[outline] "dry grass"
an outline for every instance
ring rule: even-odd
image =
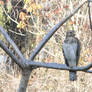
[[[73,29],[76,31],[76,35],[79,39],[81,43],[81,56],[79,64],[80,66],[87,65],[92,59],[92,33],[89,28],[89,21],[88,17],[87,4],[86,4],[77,13],[58,30],[45,46],[37,56],[36,59],[38,61],[64,63],[64,61],[62,53],[62,43],[65,37],[65,34],[67,30]],[[35,70],[34,70],[30,78],[29,84],[28,85],[27,92],[67,92],[91,92],[92,88],[92,74],[85,73],[83,72],[79,72],[77,73],[78,77],[77,81],[73,82],[70,82],[69,79],[68,71],[66,71],[51,69],[40,68]],[[40,2],[44,7],[42,11],[41,12],[41,16],[38,16],[37,19],[38,20],[37,23],[35,23],[34,27],[37,27],[37,33],[40,35],[36,35],[36,45],[39,44],[39,43],[46,33],[56,24],[62,19],[66,16],[74,9],[85,0],[42,0],[42,2]],[[17,92],[17,90],[19,83],[20,78],[18,76],[16,77],[15,78],[13,74],[9,74],[7,73],[4,65],[0,65],[0,92]],[[43,24],[40,23],[42,22],[38,19],[40,18],[43,19],[43,16],[45,20],[43,21],[47,21]],[[44,28],[45,31],[44,32],[42,28]],[[45,34],[41,34],[41,32],[43,33]],[[42,31],[39,31],[40,30]]]

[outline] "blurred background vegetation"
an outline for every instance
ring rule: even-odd
[[[68,15],[80,4],[85,1],[83,0],[0,0],[0,25],[2,25],[9,35],[14,41],[17,45],[18,47],[27,59],[30,55],[35,47],[39,44],[42,39],[50,30],[50,29],[54,27],[57,23]],[[92,62],[92,33],[90,29],[90,28],[87,3],[82,8],[57,31],[44,47],[36,57],[35,60],[41,62],[49,62],[64,63],[64,60],[62,52],[62,43],[65,37],[66,32],[71,29],[75,30],[76,34],[81,43],[81,54],[79,64],[79,66],[84,66]],[[77,73],[78,77],[77,81],[73,82],[69,82],[69,76],[68,71],[57,70],[53,69],[37,68],[39,69],[33,70],[28,86],[27,92],[78,92],[91,92],[92,88],[92,74],[91,74],[80,72]],[[13,63],[10,57],[0,48],[0,92],[17,92],[17,89],[19,84],[21,73],[21,71],[17,65]],[[3,40],[12,51],[16,56],[16,54],[13,50],[12,46],[6,41],[1,33],[0,34],[0,39]]]

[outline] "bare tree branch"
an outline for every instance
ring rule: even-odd
[[[9,55],[20,68],[23,68],[24,66],[23,62],[22,62],[19,60],[17,58],[7,47],[0,39],[0,47]]]
[[[88,70],[86,71],[83,72],[92,73],[92,70]]]
[[[91,13],[90,4],[90,0],[88,0],[88,12],[89,16],[90,28],[92,32],[92,28],[91,17]]]
[[[25,61],[25,59],[23,55],[20,51],[17,46],[14,42],[9,36],[5,30],[0,26],[0,30],[1,32],[4,36],[7,41],[12,45],[14,49],[21,59],[23,61]]]
[[[92,66],[92,63],[88,64],[87,66],[77,67],[71,68],[65,65],[65,64],[52,63],[38,62],[34,61],[28,62],[27,60],[27,69],[29,67],[30,69],[33,65],[33,67],[38,67],[36,68],[40,67],[49,68],[63,70],[67,70],[78,71],[82,71],[90,73],[92,73],[91,69],[89,72],[88,68],[89,70]]]
[[[92,2],[92,0],[88,0],[88,2]]]
[[[42,48],[52,36],[60,27],[61,26],[69,19],[83,6],[87,1],[85,1],[85,2],[78,6],[78,8],[77,8],[66,17],[53,27],[50,31],[50,32],[47,33],[47,34],[40,43],[37,47],[37,49],[36,47],[30,57],[30,61],[31,59],[32,61]]]

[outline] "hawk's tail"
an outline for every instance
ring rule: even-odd
[[[76,72],[72,71],[69,71],[69,75],[70,81],[74,81],[78,79],[77,78]]]

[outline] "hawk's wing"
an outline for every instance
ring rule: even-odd
[[[80,57],[80,43],[78,39],[76,37],[77,43],[77,50],[76,55],[76,59],[77,65]]]
[[[68,66],[69,66],[68,61],[64,52],[64,49],[63,48],[64,46],[62,47],[63,55],[64,55],[65,63]],[[63,45],[64,45],[64,44]]]

